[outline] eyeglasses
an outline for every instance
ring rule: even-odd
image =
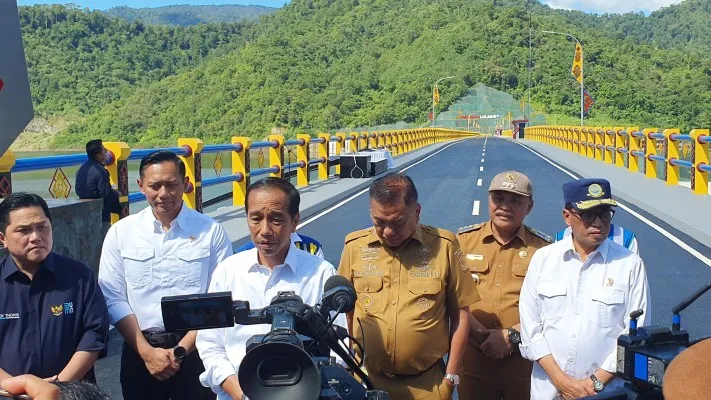
[[[604,209],[598,211],[592,210],[584,211],[580,213],[575,212],[571,210],[571,213],[577,215],[583,222],[587,224],[591,224],[599,217],[603,223],[609,223],[614,216],[616,210],[610,209]]]

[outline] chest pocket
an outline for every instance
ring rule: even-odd
[[[474,280],[475,284],[482,287],[486,284],[488,280],[486,275],[489,273],[489,263],[483,260],[468,260],[467,262],[471,275]]]
[[[354,277],[354,287],[357,294],[357,302],[365,315],[371,315],[380,312],[383,308],[383,303],[387,300],[384,296],[383,285],[383,281],[382,277]]]
[[[604,328],[610,328],[618,325],[622,326],[624,318],[625,306],[624,302],[625,298],[625,292],[610,288],[608,289],[601,289],[594,292],[591,297],[592,303],[590,312],[588,313],[590,322]]]
[[[563,283],[547,282],[541,282],[538,286],[538,293],[541,301],[542,315],[545,320],[555,320],[563,317],[565,310],[567,287]]]
[[[142,288],[152,283],[152,277],[153,265],[155,261],[154,249],[149,247],[134,248],[121,249],[121,255],[123,259],[125,279],[129,287],[134,288]]]
[[[209,247],[190,247],[186,248],[182,248],[177,251],[177,256],[179,260],[179,274],[169,274],[168,277],[174,283],[183,285],[187,288],[195,288],[200,289],[203,272],[207,275],[210,259],[210,251]]]
[[[408,289],[411,295],[407,308],[412,317],[422,319],[429,319],[434,317],[438,310],[444,310],[444,298],[442,288],[442,280],[435,278],[410,278],[408,282]]]
[[[512,273],[514,277],[521,278],[521,281],[525,277],[531,258],[531,254],[529,253],[524,257],[520,257],[521,252],[515,258],[512,264]]]

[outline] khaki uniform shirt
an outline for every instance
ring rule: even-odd
[[[366,346],[365,365],[372,374],[380,372],[402,375],[415,375],[429,369],[449,351],[449,316],[479,300],[479,295],[466,267],[463,256],[455,236],[452,232],[423,225],[419,225],[411,239],[398,250],[393,250],[384,245],[372,228],[353,232],[347,236],[338,272],[353,282],[357,295],[357,300],[353,317],[353,335]]]
[[[468,268],[482,299],[470,307],[474,316],[489,329],[506,329],[519,323],[519,295],[530,259],[536,250],[551,243],[551,238],[525,225],[520,228],[513,239],[508,243],[503,245],[494,238],[491,227],[491,220],[483,223],[466,227],[460,229],[457,236],[462,248]],[[493,360],[484,355],[479,349],[481,343],[470,332],[469,345],[464,364],[464,374],[488,379],[499,380],[521,375],[526,379],[530,378],[531,363],[523,358],[516,352],[511,356],[501,360]],[[501,368],[507,371],[504,375]]]

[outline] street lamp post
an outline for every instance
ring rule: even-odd
[[[583,126],[584,114],[584,75],[583,71],[584,67],[584,63],[581,58],[581,72],[580,77],[581,77],[580,84],[580,125]],[[551,34],[555,34],[559,35],[566,36],[573,39],[580,45],[582,50],[582,44],[575,36],[569,34],[553,31],[541,31],[544,33]],[[584,55],[581,50],[581,52],[581,57]]]
[[[455,77],[453,76],[448,76],[450,77],[441,78],[436,81],[433,87],[432,98],[432,122],[431,126],[434,127],[435,121],[435,91],[439,82],[447,79],[451,79]]]

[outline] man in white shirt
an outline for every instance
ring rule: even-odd
[[[650,319],[648,302],[649,291],[644,264],[638,256],[622,246],[607,239],[616,203],[612,198],[609,181],[602,179],[584,179],[567,183],[563,187],[565,202],[563,217],[572,230],[572,235],[537,251],[531,259],[521,292],[519,308],[521,320],[521,354],[534,362],[531,381],[531,399],[572,399],[588,396],[620,386],[620,381],[615,379],[617,337],[629,330],[629,313],[640,308],[645,312],[638,321],[639,325],[649,325]]]
[[[110,320],[124,337],[120,378],[124,399],[214,399],[214,394],[200,385],[198,378],[204,368],[195,349],[196,332],[177,334],[165,332],[161,309],[161,298],[165,296],[204,293],[208,288],[211,276],[218,263],[233,253],[231,243],[222,227],[211,218],[189,208],[183,203],[182,196],[188,183],[183,162],[173,152],[159,151],[142,158],[138,183],[150,206],[138,213],[124,218],[110,228],[105,239],[100,260],[99,283],[107,302]]]
[[[296,248],[291,239],[291,233],[295,230],[299,220],[300,195],[291,183],[281,178],[266,178],[250,185],[247,191],[245,206],[248,226],[252,240],[256,247],[233,255],[218,265],[208,292],[231,291],[233,300],[248,300],[251,309],[262,308],[269,305],[279,291],[292,291],[301,298],[305,304],[313,305],[321,300],[324,283],[337,272],[330,263],[305,251]],[[200,377],[200,382],[218,394],[218,400],[241,399],[244,394],[236,373],[246,353],[246,341],[254,335],[269,333],[271,325],[237,325],[233,327],[200,331],[197,337],[197,347],[206,370]],[[342,314],[335,323],[345,327],[345,318]]]

